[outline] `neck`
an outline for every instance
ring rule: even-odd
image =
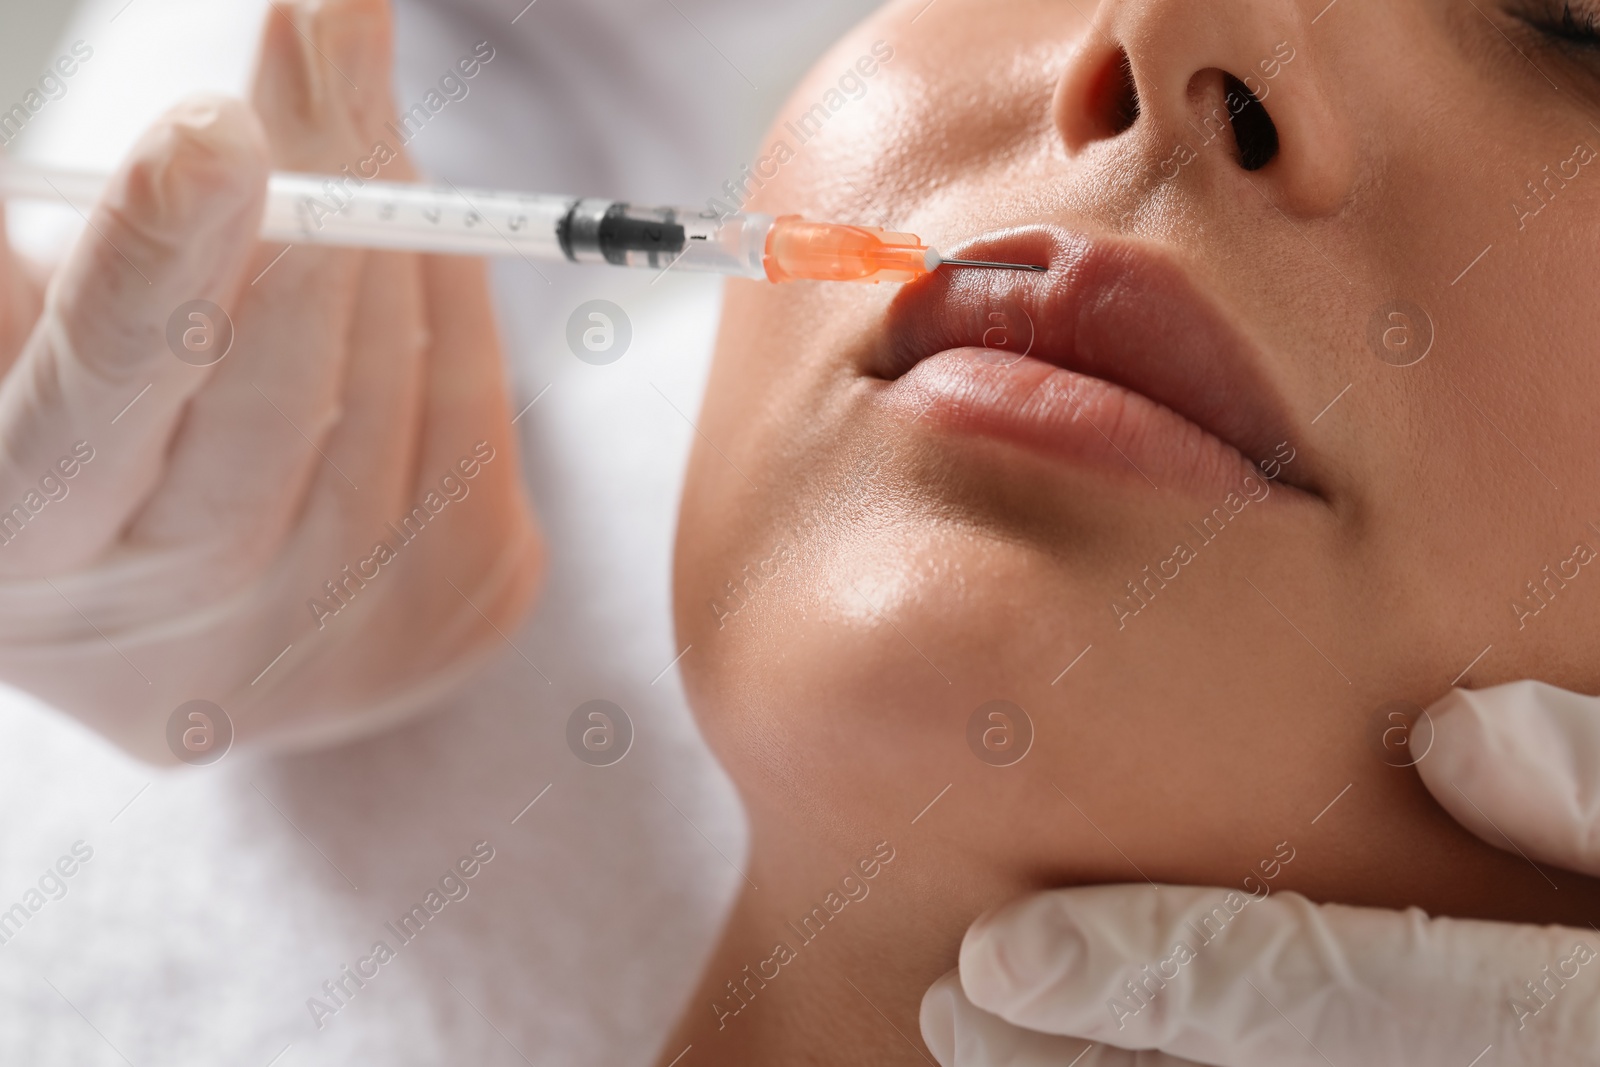
[[[679,1025],[658,1062],[665,1067],[690,1048],[675,1067],[760,1064],[766,1067],[821,1064],[923,1067],[934,1062],[922,1042],[917,1022],[922,994],[933,981],[955,966],[964,929],[984,908],[1018,891],[953,876],[948,862],[938,863],[933,833],[912,826],[846,843],[818,840],[785,819],[763,818],[752,812],[752,847],[744,890]]]

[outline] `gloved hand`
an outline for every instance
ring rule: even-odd
[[[257,243],[268,168],[368,176],[379,162],[386,180],[412,177],[391,131],[391,26],[386,0],[288,0],[271,6],[249,106],[219,97],[176,106],[140,139],[40,300],[18,262],[0,261],[0,342],[7,343],[0,403],[0,679],[37,694],[143,758],[171,763],[168,721],[190,699],[212,700],[229,716],[238,739],[303,744],[335,740],[406,713],[503,641],[534,596],[542,567],[541,542],[522,486],[484,268],[478,261]],[[197,299],[221,306],[227,318],[188,305]]]
[[[1248,918],[1184,963],[1144,970],[1170,956],[1183,926],[1216,908],[1227,890],[1134,885],[1081,888],[1040,894],[994,911],[971,926],[963,944],[959,966],[930,988],[922,1003],[921,1032],[943,1067],[1163,1067],[1195,1061],[1220,1067],[1560,1067],[1600,1064],[1600,931],[1430,918],[1421,913],[1313,904],[1296,894],[1278,893],[1249,905]],[[1429,709],[1435,740],[1416,767],[1440,804],[1486,841],[1571,870],[1600,876],[1600,700],[1530,681],[1474,692],[1456,690]]]

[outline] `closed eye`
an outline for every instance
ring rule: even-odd
[[[1530,26],[1554,40],[1583,47],[1600,49],[1600,10],[1584,7],[1581,3],[1575,8],[1571,0],[1538,0],[1532,6],[1538,10],[1522,13],[1521,18]]]

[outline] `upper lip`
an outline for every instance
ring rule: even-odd
[[[1173,410],[1260,464],[1292,437],[1293,420],[1279,391],[1266,376],[1259,351],[1194,284],[1182,268],[1147,245],[1041,225],[1017,229],[973,241],[952,254],[962,258],[1021,263],[1049,263],[1049,273],[972,269],[943,270],[904,288],[890,306],[887,339],[870,357],[868,372],[891,381],[938,352],[965,347],[1003,347],[1061,367],[1123,386]],[[1012,343],[996,344],[999,326]]]

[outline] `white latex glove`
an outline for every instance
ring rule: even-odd
[[[1314,904],[1295,894],[1279,893],[1246,906],[1224,936],[1206,945],[1186,928],[1221,903],[1228,890],[1127,884],[1054,891],[1008,905],[974,922],[963,943],[959,966],[932,987],[921,1004],[922,1034],[943,1067],[1145,1067],[1195,1062],[1227,1067],[1556,1067],[1600,1064],[1600,931],[1430,918],[1426,914]],[[1535,682],[1520,682],[1481,691],[1455,691],[1429,709],[1436,738],[1417,768],[1434,796],[1471,830],[1498,848],[1520,847],[1530,858],[1600,876],[1600,701]],[[1115,1013],[1109,1002],[1138,1005],[1124,984],[1167,957],[1180,939],[1198,948],[1171,981],[1158,972],[1139,1011]],[[1536,999],[1527,982],[1542,982],[1544,995]]]
[[[220,704],[240,739],[302,744],[335,740],[399,716],[447,685],[480,654],[499,647],[533,597],[543,563],[536,528],[522,487],[484,269],[479,261],[298,246],[288,249],[256,242],[268,169],[370,173],[376,142],[400,149],[384,122],[391,117],[391,22],[386,0],[289,0],[271,6],[250,106],[218,97],[179,105],[141,138],[41,298],[17,263],[0,250],[0,356],[7,368],[0,389],[0,678],[39,695],[144,758],[171,763],[168,724],[178,706],[197,698]],[[204,368],[206,334],[227,324],[174,314],[197,298],[226,308],[235,336],[224,359]],[[175,334],[203,350],[187,362],[174,355]],[[412,175],[400,157],[382,169],[388,180]]]

